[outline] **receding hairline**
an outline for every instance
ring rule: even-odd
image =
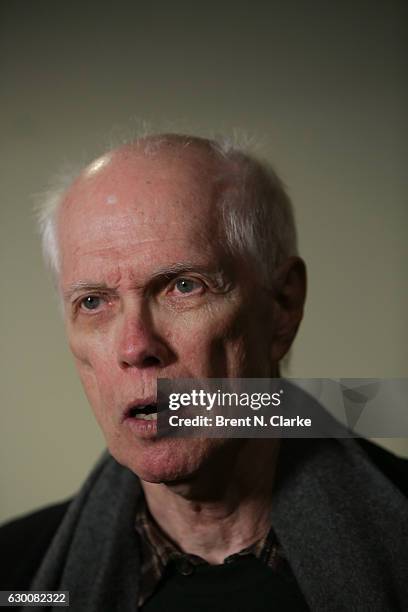
[[[123,150],[136,151],[141,150],[144,154],[155,153],[161,151],[167,147],[175,147],[183,150],[196,149],[210,153],[218,152],[222,156],[224,151],[233,148],[212,139],[198,136],[172,133],[164,133],[162,134],[156,134],[140,137],[114,150],[120,151],[122,148]]]
[[[112,160],[117,160],[126,159],[130,157],[149,159],[164,159],[188,161],[197,162],[201,161],[220,166],[220,169],[226,169],[230,167],[231,163],[231,159],[228,155],[228,148],[214,140],[208,139],[202,137],[168,133],[170,134],[165,134],[146,136],[136,139],[130,142],[106,152],[101,158],[106,157]]]
[[[103,177],[112,167],[121,171],[120,164],[139,159],[161,161],[170,163],[179,161],[183,164],[190,162],[193,167],[198,165],[199,169],[209,176],[212,172],[214,180],[221,179],[227,180],[232,178],[237,165],[228,156],[220,144],[213,140],[200,137],[169,133],[157,135],[145,136],[107,151],[73,174],[70,181],[67,181],[56,208],[57,210],[65,200],[83,180],[92,176]]]
[[[55,232],[58,233],[59,218],[67,204],[75,209],[83,193],[96,188],[104,194],[106,187],[104,181],[116,176],[130,178],[134,169],[138,172],[138,161],[147,164],[148,172],[153,171],[153,176],[157,168],[165,168],[171,173],[174,167],[180,169],[182,175],[191,172],[197,196],[206,184],[211,192],[211,199],[215,214],[219,213],[218,201],[227,190],[233,188],[237,182],[237,163],[222,152],[217,142],[206,138],[176,134],[164,134],[142,137],[116,148],[107,151],[87,165],[77,174],[62,193],[54,211],[55,227]]]
[[[173,160],[199,162],[203,171],[202,180],[207,178],[220,179],[222,190],[227,183],[232,187],[227,198],[220,198],[222,222],[225,226],[227,242],[234,252],[255,253],[263,268],[270,270],[283,257],[297,253],[296,236],[292,206],[284,185],[272,166],[266,161],[252,154],[244,143],[240,146],[227,137],[216,140],[193,135],[165,133],[143,136],[111,149],[83,168],[65,178],[64,183],[57,183],[57,189],[51,190],[39,213],[40,229],[43,236],[43,250],[52,270],[59,273],[59,255],[56,237],[56,214],[69,194],[74,195],[74,188],[87,171],[102,164],[104,160],[119,160],[135,156],[159,160],[169,157]],[[120,165],[115,163],[116,171],[121,172]]]

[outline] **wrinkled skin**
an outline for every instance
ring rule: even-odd
[[[130,403],[155,396],[157,378],[254,377],[277,375],[279,361],[289,348],[302,315],[304,292],[303,263],[294,257],[283,266],[279,291],[268,293],[257,284],[255,272],[242,261],[234,261],[225,253],[215,206],[222,187],[211,179],[217,171],[211,157],[196,149],[164,151],[148,157],[124,147],[106,156],[84,171],[68,192],[58,215],[58,234],[61,262],[60,289],[64,299],[67,335],[84,388],[112,456],[148,482],[173,482],[191,478],[213,457],[229,447],[224,440],[182,439],[153,439],[133,434],[123,421],[124,410]]]

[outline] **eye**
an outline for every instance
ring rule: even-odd
[[[174,284],[174,288],[178,293],[185,294],[196,294],[202,292],[204,286],[202,282],[193,279],[183,278],[178,278]]]
[[[80,307],[84,310],[92,311],[98,309],[101,304],[102,300],[103,299],[99,296],[95,295],[90,295],[85,297],[80,300]]]

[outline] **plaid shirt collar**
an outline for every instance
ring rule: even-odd
[[[208,564],[208,562],[196,555],[183,553],[175,544],[169,540],[154,521],[150,514],[143,496],[138,505],[135,523],[135,528],[140,540],[141,548],[141,585],[138,606],[142,606],[153,593],[162,578],[166,568],[171,563],[175,563],[179,572],[185,575],[192,573],[196,565]],[[225,558],[224,564],[233,562],[242,556],[253,555],[275,571],[279,569],[284,563],[284,556],[272,527],[265,537],[246,548]]]

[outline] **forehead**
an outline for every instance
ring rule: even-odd
[[[197,213],[199,209],[213,204],[214,197],[223,184],[221,166],[202,152],[175,150],[153,155],[145,155],[126,150],[108,153],[90,164],[81,174],[67,193],[62,208],[62,214],[71,221],[79,215],[115,214],[118,210],[122,211],[127,207],[137,214],[154,216],[159,213],[175,210],[178,204],[189,202],[191,213]]]
[[[169,259],[189,255],[184,251],[208,250],[209,245],[213,244],[217,227],[217,200],[223,185],[220,169],[208,156],[182,151],[150,156],[123,151],[119,153],[108,154],[92,163],[81,175],[68,192],[58,214],[57,228],[63,275],[74,273],[86,266],[91,267],[99,260],[125,260],[136,255],[141,256],[145,262],[154,255],[164,264]]]

